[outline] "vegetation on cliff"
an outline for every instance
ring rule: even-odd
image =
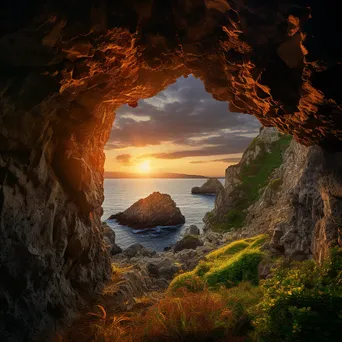
[[[274,170],[281,166],[283,159],[283,154],[290,144],[292,137],[288,135],[281,135],[278,140],[274,141],[266,146],[263,140],[257,137],[251,143],[247,150],[255,150],[257,146],[260,150],[256,157],[249,162],[243,165],[238,176],[239,182],[230,195],[234,200],[232,201],[229,209],[222,219],[217,219],[214,215],[209,213],[207,218],[213,231],[228,231],[234,228],[240,228],[244,226],[246,216],[248,207],[259,199],[262,193],[262,189],[266,187],[270,181],[270,177]],[[277,186],[281,180],[278,180],[272,185]]]

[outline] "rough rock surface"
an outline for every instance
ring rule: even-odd
[[[219,192],[215,200],[215,206],[213,210],[209,215],[207,214],[204,219],[205,225],[204,229],[213,228],[214,222],[225,222],[227,213],[232,210],[242,211],[243,210],[240,205],[235,205],[240,201],[244,204],[246,201],[246,192],[249,193],[252,188],[241,189],[240,186],[242,182],[241,178],[241,174],[244,169],[252,165],[253,160],[254,161],[264,153],[268,153],[272,151],[273,145],[283,136],[274,128],[262,128],[260,133],[252,142],[249,147],[245,150],[239,163],[228,167],[225,174],[225,182],[224,191]],[[254,169],[252,172],[255,173]]]
[[[152,250],[149,250],[139,243],[136,243],[132,245],[125,249],[123,253],[126,257],[131,258],[139,256],[152,256],[156,254],[156,252]]]
[[[191,189],[191,193],[194,194],[212,195],[216,194],[220,191],[223,190],[223,186],[219,180],[215,178],[210,178],[200,187],[194,187]]]
[[[138,99],[152,97],[183,75],[193,74],[203,80],[206,88],[217,100],[230,102],[230,111],[253,113],[265,126],[277,126],[281,131],[293,134],[296,140],[306,145],[317,143],[329,150],[341,149],[342,128],[340,83],[342,72],[340,46],[336,41],[342,22],[337,15],[339,3],[310,0],[257,1],[253,0],[139,1],[30,1],[15,0],[0,2],[0,268],[1,340],[41,335],[45,329],[51,332],[63,316],[67,319],[80,293],[92,292],[109,274],[109,256],[103,243],[100,219],[102,213],[104,148],[112,126],[115,109],[124,103],[136,107]],[[333,198],[325,194],[325,211],[334,210]],[[335,158],[327,152],[322,152],[328,160]]]
[[[240,231],[243,236],[252,236],[264,232],[269,232],[272,236],[271,246],[275,252],[284,254],[294,260],[302,260],[313,257],[320,261],[327,255],[328,248],[342,244],[341,234],[342,230],[341,220],[342,210],[342,153],[328,152],[317,146],[313,147],[304,147],[293,140],[284,153],[282,165],[273,171],[266,186],[260,190],[260,195],[257,201],[250,205],[247,209],[244,225]],[[211,214],[205,218],[207,230],[213,227],[213,222],[223,222],[227,213],[239,198],[236,191],[240,183],[239,175],[243,167],[253,162],[259,153],[257,145],[252,144],[246,151],[239,165],[228,167],[226,174],[225,192],[216,199],[215,208]],[[258,138],[271,143],[278,134],[271,129],[264,129]]]
[[[190,225],[185,231],[184,235],[186,236],[187,235],[200,235],[200,229],[195,225]]]
[[[180,210],[169,194],[162,194],[158,192],[155,192],[145,198],[141,199],[135,203],[125,211],[111,216],[109,219],[116,219],[120,224],[129,226],[136,229],[151,228],[158,226],[174,226],[185,223],[185,219]]]
[[[201,239],[197,236],[193,235],[186,235],[173,246],[173,248],[172,248],[174,252],[178,252],[185,249],[195,249],[198,247],[203,245],[203,243]]]
[[[247,226],[251,232],[268,231],[273,235],[271,246],[277,250],[284,253],[292,259],[301,260],[313,256],[320,261],[327,255],[328,249],[341,243],[342,225],[341,219],[342,211],[342,153],[327,153],[319,147],[308,147],[302,146],[293,141],[285,154],[284,163],[274,174],[259,201],[248,209]],[[279,185],[274,186],[275,182]]]
[[[114,255],[122,252],[122,250],[116,243],[116,239],[114,230],[109,227],[106,223],[102,223],[103,230],[104,240],[111,255]]]

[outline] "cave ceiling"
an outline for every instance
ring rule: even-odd
[[[62,135],[72,131],[81,140],[94,132],[94,122],[104,122],[117,107],[125,103],[136,107],[138,99],[152,97],[180,77],[192,74],[201,79],[206,89],[215,99],[228,102],[230,111],[252,114],[265,126],[275,126],[281,131],[292,134],[296,140],[305,145],[319,144],[329,149],[342,149],[342,128],[340,80],[342,73],[340,45],[341,21],[337,17],[337,1],[283,0],[274,1],[256,0],[131,0],[119,1],[99,0],[39,1],[31,2],[15,0],[2,2],[0,32],[0,104],[2,125],[9,126],[24,120],[27,112],[34,113],[44,121],[58,123],[56,130]],[[21,144],[26,144],[22,137],[17,137]]]

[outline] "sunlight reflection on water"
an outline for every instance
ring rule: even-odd
[[[156,229],[146,230],[139,232],[128,227],[119,225],[115,220],[108,220],[107,223],[115,231],[117,244],[124,249],[134,243],[138,242],[147,247],[155,250],[160,251],[174,243],[181,238],[186,228],[192,224],[197,225],[201,230],[203,227],[203,218],[206,212],[210,211],[214,206],[215,196],[191,195],[191,188],[195,186],[201,186],[205,181],[205,179],[105,179],[104,186],[104,191],[105,199],[103,205],[104,213],[102,219],[105,220],[111,215],[125,210],[139,199],[147,196],[156,191],[169,194],[180,209],[186,220],[185,224],[177,227],[160,227]],[[223,179],[219,180],[224,183]]]

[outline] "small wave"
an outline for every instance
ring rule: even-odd
[[[156,233],[162,233],[163,230],[173,230],[179,228],[183,226],[183,224],[178,224],[180,225],[166,226],[157,226],[152,228],[136,229],[132,229],[132,233],[137,234],[147,233],[151,232]]]

